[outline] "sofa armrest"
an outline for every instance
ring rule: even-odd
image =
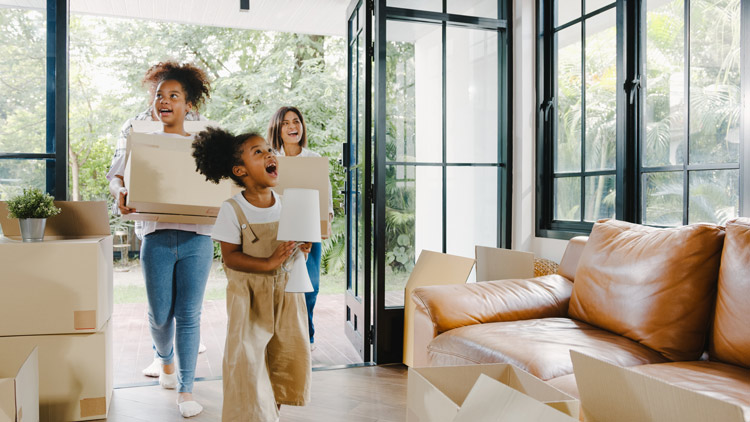
[[[551,317],[566,317],[573,284],[566,278],[556,274],[529,279],[503,280],[454,285],[419,287],[412,292],[412,299],[416,305],[416,312],[427,318],[433,326],[431,331],[436,335],[449,330],[463,326],[483,323]]]

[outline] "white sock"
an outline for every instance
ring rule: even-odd
[[[197,415],[202,412],[203,408],[197,401],[192,400],[190,401],[178,402],[178,408],[182,416],[186,418],[191,417]]]
[[[175,372],[171,374],[167,374],[161,369],[159,377],[159,383],[162,388],[169,389],[175,389],[178,384],[177,373]]]

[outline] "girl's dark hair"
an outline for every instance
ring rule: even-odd
[[[255,132],[244,133],[236,136],[227,131],[212,126],[203,131],[199,132],[192,144],[193,150],[192,154],[195,159],[197,171],[205,176],[207,180],[217,184],[224,178],[228,178],[234,181],[239,187],[244,187],[241,178],[233,174],[232,170],[234,166],[243,164],[241,157],[243,150],[242,145],[249,139],[262,136]]]
[[[142,80],[142,84],[148,88],[150,93],[153,93],[155,91],[158,84],[161,80],[162,75],[169,70],[180,67],[180,65],[178,62],[170,60],[166,61],[160,62],[150,67],[146,72]]]
[[[287,112],[292,111],[299,117],[303,131],[302,137],[298,144],[302,147],[307,147],[307,129],[301,112],[296,107],[290,106],[283,106],[276,111],[269,122],[267,140],[276,151],[280,151],[283,145],[283,141],[281,137],[281,129],[284,118]]]
[[[191,103],[196,110],[206,99],[210,98],[210,83],[206,74],[201,68],[189,63],[179,65],[173,62],[167,62],[162,71],[157,74],[157,84],[167,80],[174,80],[180,83],[186,95],[186,102]]]

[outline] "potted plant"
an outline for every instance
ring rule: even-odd
[[[59,214],[61,210],[54,205],[54,200],[50,195],[45,193],[38,189],[32,188],[30,189],[23,189],[23,193],[10,199],[7,203],[10,218],[15,218],[19,219],[22,238],[24,242],[38,242],[43,240],[46,223],[46,219]]]

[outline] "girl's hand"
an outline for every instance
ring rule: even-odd
[[[306,259],[311,250],[312,244],[311,242],[308,242],[301,245],[300,245],[299,249],[303,252]]]
[[[291,254],[294,248],[295,242],[293,241],[288,241],[279,245],[271,256],[267,258],[267,262],[269,267],[268,270],[274,270],[280,267],[283,263]]]
[[[125,199],[127,195],[127,189],[124,187],[120,187],[118,194],[118,207],[121,214],[123,215],[132,213],[136,211],[134,208],[130,208],[125,205]]]

